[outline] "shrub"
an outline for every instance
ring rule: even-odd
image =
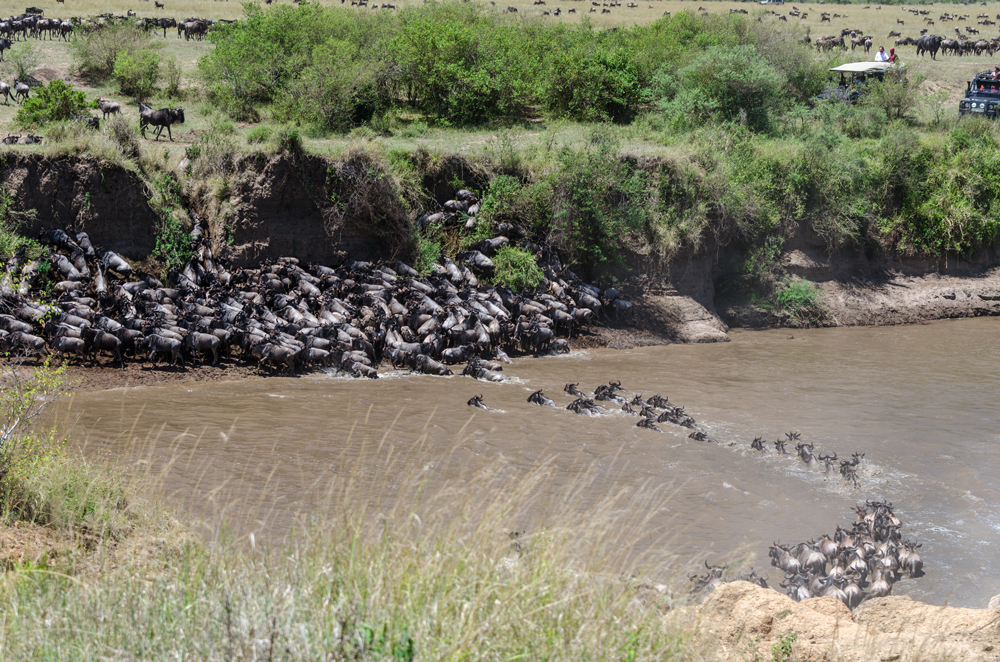
[[[139,49],[134,51],[123,50],[119,51],[116,56],[112,77],[118,84],[121,93],[139,100],[148,99],[154,91],[159,77],[159,56],[150,49]]]
[[[37,88],[34,96],[25,101],[15,116],[15,121],[22,126],[41,126],[50,122],[68,120],[86,111],[93,104],[87,103],[84,92],[75,90],[61,80],[54,80],[47,85]]]
[[[927,76],[910,73],[906,67],[888,72],[882,81],[874,80],[868,81],[865,93],[862,97],[862,104],[881,109],[890,120],[904,119],[911,119],[914,112],[923,98],[921,87]]]
[[[118,113],[104,121],[102,129],[109,139],[121,150],[122,154],[128,158],[136,158],[140,155],[141,143],[139,131],[136,125]]]
[[[440,242],[421,235],[416,236],[416,252],[414,268],[419,272],[421,276],[426,276],[432,273],[434,264],[436,264],[441,257],[441,246]]]
[[[132,23],[109,25],[85,35],[77,35],[70,44],[79,73],[97,82],[102,82],[110,79],[114,71],[118,54],[123,51],[129,53],[150,48],[153,44],[151,35]]]
[[[388,88],[384,83],[386,64],[366,60],[354,61],[350,54],[356,50],[347,42],[333,40],[313,48],[312,65],[303,70],[297,79],[291,82],[276,104],[277,118],[307,122],[328,131],[345,132],[370,120],[389,107]]]
[[[550,177],[553,195],[550,238],[570,265],[580,265],[589,276],[599,265],[619,259],[630,235],[646,228],[651,194],[647,174],[636,167],[634,160],[619,157],[614,139],[604,127],[595,131],[589,144],[580,150],[564,148],[559,156],[558,170]]]
[[[164,60],[164,78],[165,86],[163,91],[169,98],[176,99],[182,98],[183,95],[180,87],[182,79],[182,71],[174,56],[170,56]]]
[[[28,77],[41,63],[42,57],[34,43],[30,41],[19,42],[17,48],[13,48],[7,58],[7,60],[14,69],[15,77],[22,80]]]
[[[582,121],[603,121],[626,122],[633,118],[637,109],[642,89],[638,69],[629,53],[620,48],[607,52],[594,48],[585,48],[585,52],[574,51],[562,52],[551,62],[544,94],[550,111]]]
[[[533,254],[527,250],[509,245],[500,248],[492,258],[495,266],[493,277],[495,283],[504,285],[514,292],[520,292],[536,288],[540,283],[543,277],[543,273],[539,267]]]
[[[782,288],[777,291],[773,298],[777,307],[788,312],[794,316],[807,309],[815,307],[819,299],[819,293],[809,281],[798,279],[789,279],[784,282]]]
[[[284,151],[292,153],[300,153],[303,148],[302,137],[298,130],[290,127],[286,127],[279,130],[276,135],[276,142],[278,149]]]
[[[272,126],[262,124],[254,127],[247,132],[246,139],[249,144],[260,144],[268,142],[272,137],[274,132]]]
[[[42,247],[36,240],[23,237],[17,230],[22,223],[31,220],[35,215],[35,210],[25,211],[16,210],[16,200],[8,192],[0,190],[0,259],[5,261],[21,249],[25,249],[25,257],[30,260],[36,259],[42,255]]]
[[[666,96],[659,99],[659,105],[667,114],[695,125],[708,121],[739,122],[756,131],[770,129],[771,114],[784,101],[782,76],[770,65],[752,45],[712,47],[697,57],[693,63],[680,70],[673,85],[661,81],[661,88],[668,96],[672,88],[677,90],[672,98]],[[669,79],[669,75],[661,70],[660,77]]]

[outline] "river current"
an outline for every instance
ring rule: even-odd
[[[378,380],[357,380],[322,374],[78,393],[57,403],[48,412],[88,454],[109,453],[162,465],[175,459],[164,479],[165,493],[192,504],[226,492],[226,519],[261,536],[289,526],[294,516],[319,506],[318,487],[330,471],[381,456],[390,446],[403,467],[408,454],[434,465],[434,481],[453,477],[501,460],[516,473],[550,459],[557,470],[545,487],[556,496],[576,484],[582,471],[597,472],[580,501],[596,500],[613,489],[669,484],[675,492],[652,524],[669,532],[676,554],[715,561],[741,550],[776,583],[780,575],[767,561],[769,543],[807,540],[853,521],[853,507],[867,499],[888,499],[903,522],[905,537],[921,542],[926,577],[898,582],[893,592],[936,604],[983,607],[1000,589],[1000,319],[973,319],[900,327],[732,332],[730,343],[578,351],[562,356],[516,359],[504,371],[509,381],[493,385],[458,376],[446,378],[391,373]],[[688,439],[690,430],[663,422],[663,434],[635,427],[636,419],[617,410],[591,419],[562,409],[572,399],[562,388],[569,381],[587,392],[610,380],[619,380],[630,393],[659,394],[684,407],[719,445]],[[774,455],[773,440],[795,430],[819,452],[865,453],[859,488],[795,460]],[[526,397],[542,387],[559,409],[528,405]],[[465,403],[475,393],[498,412],[477,411]],[[769,452],[762,456],[748,447],[758,434],[768,442]]]

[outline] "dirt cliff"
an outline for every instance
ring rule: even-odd
[[[683,609],[667,617],[697,629],[722,660],[773,659],[772,647],[794,635],[791,660],[835,660],[843,662],[941,660],[1000,661],[1000,608],[964,609],[926,605],[901,596],[871,599],[852,612],[835,598],[813,598],[797,603],[781,593],[743,581],[724,584],[710,595],[702,605]]]
[[[599,342],[616,348],[664,342],[726,342],[729,327],[891,325],[945,318],[1000,314],[1000,247],[984,251],[973,259],[932,261],[889,255],[870,255],[858,247],[829,252],[825,242],[806,226],[791,229],[778,265],[779,276],[808,280],[819,292],[818,304],[803,314],[777,310],[746,293],[723,286],[741,255],[738,248],[707,243],[696,250],[684,249],[667,262],[639,251],[613,273],[624,295],[636,304],[635,316],[615,321],[599,333]],[[435,160],[420,151],[413,153],[414,167],[424,174],[417,191],[402,191],[376,152],[354,149],[336,158],[294,153],[244,155],[229,176],[181,174],[186,208],[207,220],[215,254],[240,267],[288,255],[310,262],[337,265],[347,259],[394,259],[414,253],[412,222],[422,201],[431,206],[454,194],[455,180],[485,187],[488,179],[481,167],[455,154]],[[25,235],[68,225],[87,231],[94,242],[136,261],[144,259],[154,251],[159,220],[149,201],[151,191],[142,172],[85,155],[10,154],[0,160],[0,187],[14,198],[17,209],[36,211],[36,217],[20,229]]]
[[[0,187],[13,197],[18,210],[35,210],[35,219],[19,229],[24,235],[35,237],[39,231],[72,226],[89,234],[93,242],[135,260],[143,259],[154,250],[158,217],[149,204],[149,191],[140,173],[88,155],[50,157],[40,154],[21,154],[7,153],[0,162]]]

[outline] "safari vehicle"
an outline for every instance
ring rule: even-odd
[[[976,114],[995,119],[1000,113],[1000,79],[995,79],[992,72],[988,71],[976,75],[972,81],[968,81],[965,96],[960,102],[959,109],[960,116],[967,114]]]
[[[758,5],[784,5],[784,0],[759,0]]]
[[[829,77],[830,85],[816,98],[820,100],[836,100],[851,104],[855,103],[863,94],[865,86],[871,79],[882,80],[887,72],[894,66],[888,62],[881,62],[868,61],[844,64],[830,69],[831,73]],[[839,73],[839,84],[834,84],[834,75]]]

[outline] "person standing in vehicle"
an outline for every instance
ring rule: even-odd
[[[894,48],[891,48],[887,59],[889,62],[894,64],[898,62],[898,57],[895,53]]]
[[[881,62],[888,61],[889,59],[888,55],[884,52],[884,47],[880,46],[875,56],[874,61]]]

